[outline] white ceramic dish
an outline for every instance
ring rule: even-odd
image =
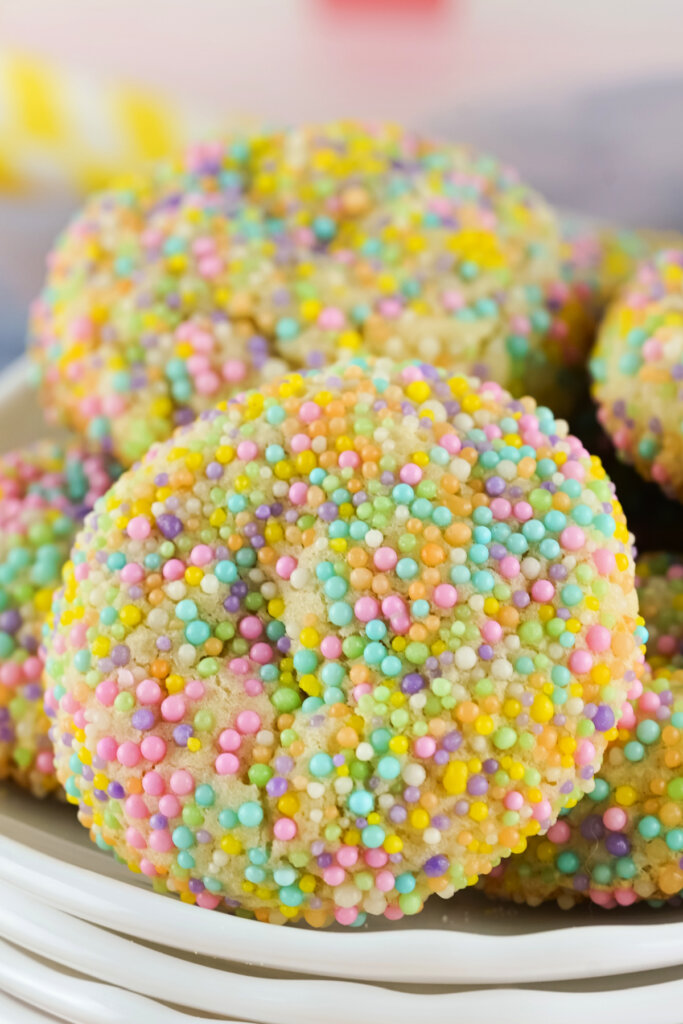
[[[188,952],[260,968],[358,980],[432,984],[490,984],[556,981],[683,965],[683,921],[677,913],[639,908],[615,916],[591,907],[567,914],[550,905],[536,910],[489,903],[480,893],[464,893],[445,904],[433,899],[421,917],[390,926],[377,923],[363,931],[314,931],[304,926],[282,929],[218,913],[207,912],[155,894],[91,844],[68,806],[34,802],[15,790],[0,791],[0,880],[54,908],[134,938]]]
[[[366,1024],[411,1024],[422,1015],[432,1024],[459,1021],[572,1024],[582,1015],[590,1024],[609,1014],[621,1024],[683,1024],[683,916],[676,912],[637,908],[614,915],[591,907],[564,914],[551,907],[535,910],[488,903],[479,893],[467,892],[446,903],[433,899],[423,915],[391,925],[378,921],[360,931],[313,931],[304,926],[281,929],[195,908],[155,894],[89,842],[69,806],[33,800],[18,790],[0,786],[0,973],[0,1021],[4,1024],[51,1024],[55,1019],[78,1024],[196,1024],[209,1019],[217,1024],[240,1017],[269,1024]],[[47,433],[27,382],[27,369],[23,360],[0,376],[0,448],[12,447]],[[493,987],[534,983],[534,989]],[[628,979],[626,973],[649,971]]]

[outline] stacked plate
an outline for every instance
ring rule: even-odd
[[[624,1024],[683,1024],[683,917],[680,912],[642,907],[611,913],[587,907],[566,914],[550,907],[533,910],[489,903],[480,893],[466,892],[446,903],[434,898],[421,916],[396,923],[376,922],[360,930],[316,932],[304,926],[281,928],[203,910],[155,894],[89,842],[71,807],[54,802],[36,802],[20,791],[0,787],[0,1021],[7,1024],[192,1024],[198,1022],[256,1021],[265,1024],[408,1024],[421,1019],[431,1024],[511,1022],[573,1024],[581,1018],[592,1024],[607,1015]],[[5,447],[29,440],[42,429],[22,364],[0,377],[0,435]]]

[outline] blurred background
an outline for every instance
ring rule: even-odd
[[[45,255],[53,238],[87,190],[102,185],[113,172],[144,163],[197,138],[223,131],[246,120],[279,124],[341,116],[396,119],[424,131],[476,143],[515,164],[550,199],[566,207],[636,226],[683,228],[681,169],[683,106],[683,3],[679,0],[593,0],[570,4],[556,0],[153,0],[59,0],[0,0],[0,368],[23,349],[26,306],[39,287]]]

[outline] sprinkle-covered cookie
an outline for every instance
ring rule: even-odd
[[[86,455],[78,444],[65,447],[44,441],[32,447],[0,456],[0,779],[9,776],[41,795],[57,786],[52,767],[53,755],[47,735],[49,723],[43,711],[41,632],[50,608],[53,590],[57,586],[75,534],[86,512],[110,484],[110,467],[98,456]]]
[[[640,556],[635,569],[640,611],[648,631],[647,654],[648,664],[654,669],[666,664],[676,669],[683,668],[683,556],[660,552]]]
[[[597,344],[590,362],[594,395],[600,407],[599,418],[615,445],[620,456],[634,465],[641,475],[658,482],[667,494],[680,498],[683,494],[683,253],[682,249],[662,251],[652,262],[643,264],[609,310],[600,330]]]
[[[372,127],[346,122],[233,139],[193,149],[180,164],[162,166],[93,197],[62,235],[49,259],[46,285],[34,306],[31,348],[48,409],[128,464],[202,410],[289,367],[315,367],[361,350],[400,359],[416,357],[502,383],[517,395],[531,393],[558,410],[570,405],[577,348],[585,355],[585,343],[571,337],[572,320],[558,310],[566,298],[555,217],[540,197],[494,159],[465,147],[426,140],[390,125]]]
[[[610,480],[561,421],[529,399],[514,400],[496,384],[450,376],[423,364],[357,360],[306,375],[293,374],[202,415],[121,478],[85,523],[55,602],[47,668],[58,776],[95,841],[188,902],[252,912],[262,920],[359,923],[368,912],[394,919],[419,912],[430,892],[449,896],[553,823],[561,808],[589,789],[642,656],[630,538]]]
[[[680,895],[683,885],[683,671],[661,665],[645,683],[641,695],[630,704],[618,725],[618,738],[610,744],[592,792],[576,806],[561,816],[544,837],[531,838],[524,853],[500,864],[482,883],[489,895],[535,905],[552,898],[566,909],[587,898],[604,908],[626,907],[639,900],[658,902]]]

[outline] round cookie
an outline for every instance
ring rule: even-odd
[[[500,864],[481,884],[490,896],[537,905],[546,900],[556,900],[565,910],[586,899],[604,908],[626,907],[639,900],[660,901],[676,897],[683,889],[683,776],[681,769],[683,749],[683,670],[661,665],[646,681],[641,695],[631,703],[619,724],[619,736],[608,748],[593,791],[552,825],[546,836],[531,838],[524,853]]]
[[[288,367],[316,367],[361,350],[398,359],[415,357],[500,382],[518,395],[531,393],[561,412],[573,397],[566,378],[565,354],[575,348],[550,293],[561,278],[558,228],[546,202],[493,159],[463,146],[425,140],[389,124],[371,127],[345,122],[238,138],[193,149],[180,164],[162,165],[93,197],[59,239],[49,259],[46,284],[33,309],[31,351],[38,370],[44,403],[56,416],[129,464],[203,409]]]
[[[654,669],[666,664],[676,669],[683,668],[683,557],[663,552],[640,555],[636,567],[636,579],[640,611],[644,619],[648,633],[647,650],[647,662]]]
[[[48,441],[0,456],[0,778],[11,777],[40,796],[56,786],[51,745],[47,736],[49,724],[43,710],[41,633],[50,608],[52,593],[57,586],[74,537],[86,511],[109,486],[111,468],[98,456],[86,455],[78,444],[65,447]]]
[[[55,603],[47,667],[58,776],[94,841],[189,902],[251,911],[262,920],[359,923],[367,912],[393,918],[418,912],[431,892],[446,896],[474,881],[530,835],[548,829],[563,806],[588,789],[642,657],[630,538],[608,477],[561,422],[530,399],[514,400],[496,384],[447,375],[424,364],[357,360],[303,376],[294,374],[204,414],[121,478],[86,521]]]
[[[680,498],[683,494],[683,264],[683,250],[662,251],[652,262],[642,265],[635,276],[622,290],[604,319],[590,363],[594,396],[600,407],[599,417],[622,459],[632,463],[643,477],[656,481],[668,495]]]

